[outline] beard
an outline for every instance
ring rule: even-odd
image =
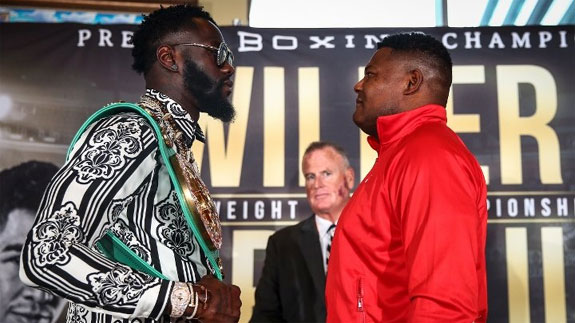
[[[220,120],[224,122],[230,122],[234,120],[235,116],[235,109],[233,106],[223,94],[223,88],[225,79],[218,81],[214,81],[191,60],[186,60],[184,68],[184,84],[186,88],[194,97],[197,100],[198,110],[206,113],[212,117]]]

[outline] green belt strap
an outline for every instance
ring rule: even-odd
[[[96,112],[86,120],[74,137],[67,151],[67,161],[70,156],[72,150],[74,146],[88,126],[97,120],[104,117],[122,112],[136,112],[147,119],[155,132],[161,154],[176,192],[185,218],[189,227],[193,233],[200,246],[206,255],[218,279],[222,280],[222,274],[217,262],[218,255],[218,251],[213,251],[209,249],[201,234],[189,208],[184,198],[183,192],[169,158],[175,154],[174,150],[165,144],[160,128],[154,119],[142,108],[137,104],[120,102],[111,104],[104,107]],[[145,261],[119,239],[110,229],[97,243],[97,248],[105,255],[109,258],[139,271],[167,280],[168,278]]]

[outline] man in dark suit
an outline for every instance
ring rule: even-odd
[[[354,172],[344,151],[336,144],[325,142],[313,142],[305,151],[302,162],[302,171],[304,175],[307,199],[314,214],[308,218],[295,225],[284,228],[273,234],[268,241],[264,266],[255,294],[255,305],[251,322],[324,322],[326,317],[324,294],[328,259],[331,242],[339,216],[349,198],[354,181]]]

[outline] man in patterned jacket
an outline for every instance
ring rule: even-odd
[[[156,120],[164,135],[158,138],[150,122],[142,114],[130,111],[117,113],[98,119],[89,125],[76,140],[65,164],[53,178],[45,194],[36,219],[22,252],[20,277],[26,283],[70,300],[67,322],[161,322],[191,320],[226,322],[239,320],[240,306],[239,287],[224,283],[213,275],[221,273],[205,248],[205,242],[196,229],[191,230],[184,211],[189,205],[180,203],[182,189],[169,179],[172,174],[160,151],[161,141],[174,150],[186,183],[206,188],[197,177],[197,169],[191,153],[191,144],[196,140],[204,141],[204,137],[197,123],[200,111],[226,122],[232,121],[235,111],[227,99],[232,90],[233,56],[214,20],[199,7],[181,5],[157,10],[146,17],[133,36],[133,68],[144,75],[147,89],[138,105]],[[158,275],[143,273],[106,256],[98,243],[110,234]],[[212,229],[219,229],[218,215],[201,213],[212,221]],[[208,230],[208,237],[213,238],[213,231]]]

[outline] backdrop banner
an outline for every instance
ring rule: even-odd
[[[543,27],[423,28],[413,29],[434,35],[450,50],[454,64],[452,89],[447,108],[448,124],[463,140],[482,166],[488,185],[489,222],[486,253],[488,268],[489,322],[575,322],[575,26]],[[358,174],[356,186],[373,164],[376,154],[368,145],[365,137],[352,121],[355,102],[353,86],[363,75],[363,68],[375,51],[376,43],[387,35],[408,29],[260,29],[245,27],[222,27],[224,37],[235,53],[236,74],[232,100],[238,112],[234,123],[226,126],[204,114],[199,121],[207,136],[207,145],[195,144],[194,151],[204,178],[216,201],[224,231],[223,257],[226,279],[242,288],[242,322],[251,317],[255,285],[260,275],[268,236],[279,228],[296,223],[310,215],[300,170],[300,158],[309,142],[322,139],[337,142],[350,154],[352,165]],[[107,103],[120,100],[136,102],[144,90],[143,78],[131,70],[131,38],[135,25],[99,25],[14,23],[0,25],[0,170],[31,160],[40,160],[62,165],[67,146],[75,132],[88,115]]]

